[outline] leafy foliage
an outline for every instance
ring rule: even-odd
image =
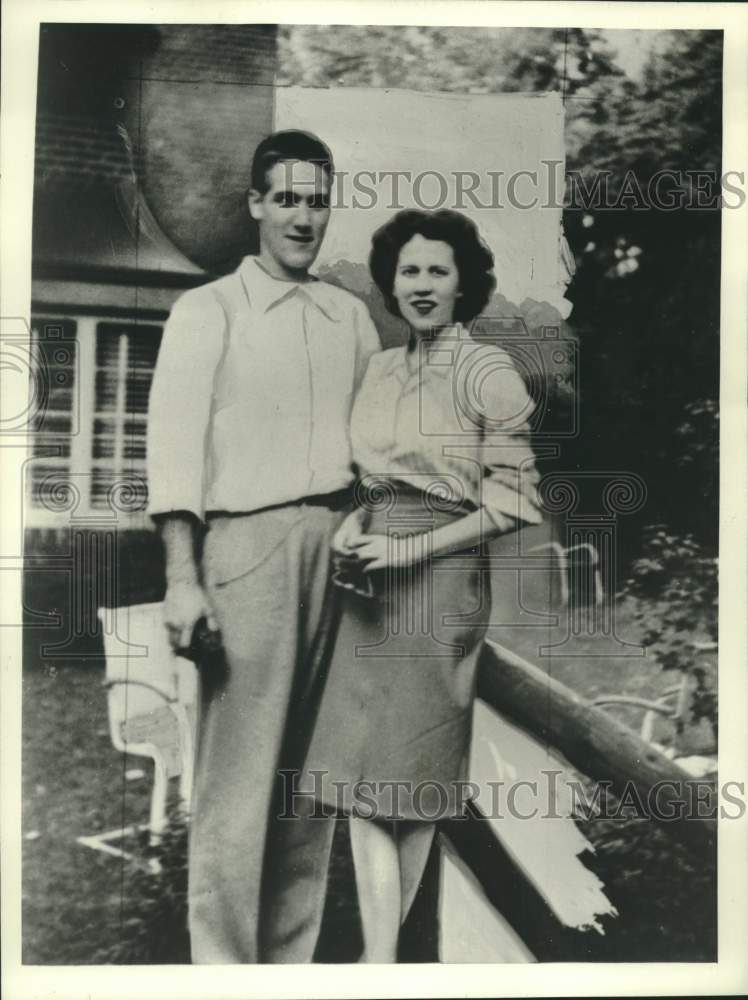
[[[585,857],[585,865],[596,873],[605,886],[605,893],[618,912],[618,918],[604,918],[605,936],[596,943],[595,955],[565,956],[567,960],[630,961],[715,961],[717,952],[716,850],[707,846],[699,853],[685,846],[664,827],[648,818],[623,815],[619,818],[596,817],[576,820],[581,831],[594,847],[594,855]]]
[[[678,670],[691,675],[695,682],[690,709],[695,721],[705,717],[717,731],[717,679],[715,665],[698,653],[698,644],[716,644],[718,636],[718,578],[717,559],[708,553],[691,535],[679,536],[671,533],[661,524],[646,529],[643,548],[647,554],[633,563],[630,579],[626,582],[625,593],[634,599],[635,616],[643,628],[643,640],[659,665],[666,670]]]
[[[571,98],[605,74],[622,72],[613,63],[611,51],[599,31],[582,29],[400,26],[328,26],[296,25],[279,28],[279,81],[280,85],[374,87],[394,87],[426,91],[486,93],[560,91]]]
[[[565,212],[566,231],[577,256],[577,275],[569,295],[575,303],[572,319],[580,338],[582,434],[567,453],[574,464],[638,471],[647,484],[648,501],[639,521],[631,524],[622,566],[647,551],[640,527],[648,522],[667,522],[679,536],[691,535],[716,554],[718,519],[717,474],[717,405],[719,370],[720,219],[716,201],[711,209],[579,210]],[[590,177],[609,170],[612,192],[631,174],[642,191],[659,169],[690,171],[676,185],[686,198],[698,171],[719,171],[721,159],[721,36],[714,32],[665,33],[665,44],[653,52],[640,84],[619,80],[599,112],[586,111],[584,123],[572,125],[579,142],[569,147],[570,163]],[[706,189],[716,185],[707,178]]]

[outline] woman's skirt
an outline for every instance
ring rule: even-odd
[[[325,805],[325,812],[344,812],[381,820],[421,820],[429,822],[461,814],[468,794],[467,777],[478,656],[490,614],[490,579],[486,560],[481,567],[482,549],[429,558],[410,566],[378,571],[349,584],[338,593],[343,603],[341,619],[306,763],[297,787]],[[429,532],[466,514],[409,487],[388,485],[384,500],[370,512],[366,533],[385,535],[417,547],[426,544]],[[373,596],[365,596],[363,583],[371,581]]]

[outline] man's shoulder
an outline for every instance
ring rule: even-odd
[[[380,337],[366,302],[355,294],[336,284],[319,279],[316,283],[317,291],[315,298],[322,308],[335,322],[342,322],[349,327],[356,339],[363,354],[367,356],[382,349]]]
[[[235,292],[239,277],[237,271],[232,273],[211,279],[202,284],[186,290],[175,300],[174,307],[187,308],[198,308],[203,307],[207,309],[219,307]]]
[[[320,278],[317,283],[327,297],[328,296],[337,306],[350,312],[369,313],[368,307],[364,300],[355,294],[339,285]]]

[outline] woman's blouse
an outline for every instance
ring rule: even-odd
[[[353,457],[363,475],[390,478],[425,491],[447,492],[470,507],[483,507],[489,516],[500,513],[534,525],[543,520],[534,488],[539,478],[530,444],[529,417],[535,407],[508,353],[494,345],[474,341],[460,324],[441,330],[437,336],[413,345],[386,350],[372,356],[354,405],[351,427]],[[502,519],[492,518],[500,527]]]

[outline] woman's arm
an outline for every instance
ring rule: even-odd
[[[516,518],[495,513],[489,518],[482,508],[441,527],[419,534],[399,538],[394,535],[361,535],[350,541],[347,554],[359,561],[364,572],[370,572],[392,566],[412,565],[429,557],[467,550],[480,543],[514,530],[518,525]]]
[[[452,522],[431,531],[431,554],[436,556],[452,552],[459,552],[512,531],[518,526],[517,520],[508,515],[495,512],[491,517],[487,516],[484,509],[480,508]]]

